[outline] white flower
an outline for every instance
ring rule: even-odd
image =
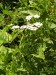
[[[26,20],[29,21],[32,17],[33,16],[30,15],[26,16]]]
[[[30,29],[31,26],[29,25],[27,25],[27,29]]]
[[[37,22],[33,24],[37,27],[39,27],[43,25],[43,24],[39,22]]]
[[[27,25],[24,25],[20,27],[21,26],[15,25],[17,26],[12,26],[12,29],[17,29],[18,28],[23,29],[27,29],[35,31],[36,30],[41,26],[44,25],[42,23],[38,22],[35,23]]]
[[[20,27],[20,29],[24,29],[27,28],[27,25],[24,25]]]
[[[39,28],[34,27],[30,27],[29,29],[34,31],[38,29]]]
[[[24,25],[19,28],[22,29],[26,29],[33,30],[37,30],[38,28],[37,27],[33,27],[33,25],[29,24],[31,25]]]
[[[15,29],[20,28],[18,25],[16,26],[12,26],[12,29]]]
[[[37,30],[38,28],[30,26],[27,26],[27,29],[32,30]]]
[[[36,14],[32,17],[37,18],[41,17],[37,14]]]

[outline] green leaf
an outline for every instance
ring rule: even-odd
[[[21,71],[25,72],[27,70],[23,68],[18,68],[17,71]]]
[[[49,26],[50,29],[56,28],[56,24],[55,24],[51,22],[51,24]]]
[[[46,49],[46,44],[44,42],[42,46],[41,44],[39,48],[38,47],[39,53],[37,54],[32,54],[34,57],[43,59],[44,61],[45,57],[44,52]]]
[[[12,40],[12,36],[10,34],[3,30],[0,30],[0,45],[4,43],[6,43]]]

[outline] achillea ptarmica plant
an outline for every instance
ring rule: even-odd
[[[44,24],[40,23],[42,22],[36,22],[36,23],[25,25],[21,26],[15,25],[17,26],[12,26],[12,29],[17,29],[18,28],[23,29],[27,29],[35,31]],[[31,16],[31,15],[26,16],[26,19],[27,21],[31,20],[32,17],[37,18],[41,17],[40,16],[36,14],[34,15]]]

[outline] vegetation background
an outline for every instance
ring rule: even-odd
[[[56,0],[0,0],[0,75],[56,75]],[[29,30],[25,29],[24,30],[16,29],[11,29],[11,27],[15,25],[16,27],[16,25],[21,26],[27,24],[27,22],[25,18],[28,15],[32,15],[34,14],[40,14],[40,18],[38,19],[36,19],[32,18],[29,22],[29,23],[33,23],[37,21],[41,21],[39,22],[43,23],[43,27],[42,25],[38,30],[34,31]]]

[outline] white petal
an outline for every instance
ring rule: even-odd
[[[27,26],[27,29],[32,30],[37,30],[38,28],[30,26]]]
[[[20,29],[24,29],[28,27],[25,25],[24,25],[20,27]]]
[[[21,28],[19,26],[12,26],[12,30],[13,29]]]
[[[28,16],[26,16],[26,20],[28,21],[33,17],[30,15]]]
[[[37,27],[39,27],[43,25],[43,24],[39,22],[37,22],[33,24]]]
[[[34,18],[39,18],[40,17],[37,13],[36,15],[35,13]]]

